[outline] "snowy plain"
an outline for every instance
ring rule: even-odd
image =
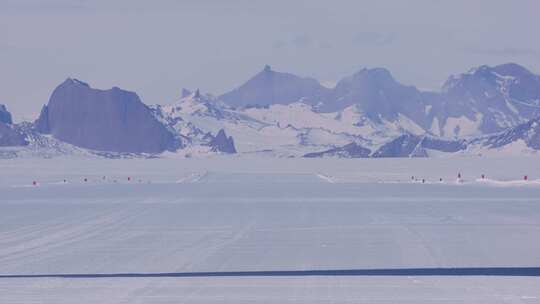
[[[75,158],[0,160],[0,303],[408,303],[540,303],[540,159],[536,157],[481,158],[477,157],[413,159],[285,159],[216,156],[203,159],[138,159],[120,160]],[[455,181],[459,171],[464,181]]]

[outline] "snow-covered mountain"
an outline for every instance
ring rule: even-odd
[[[153,108],[157,117],[171,128],[186,138],[184,141],[194,145],[203,145],[208,143],[207,134],[216,134],[222,129],[233,136],[238,153],[257,153],[281,156],[300,156],[310,152],[347,144],[351,142],[357,142],[368,147],[378,146],[384,142],[407,131],[424,133],[422,129],[405,124],[401,125],[383,119],[377,123],[365,118],[362,112],[354,105],[338,112],[326,113],[317,111],[314,106],[301,102],[286,104],[275,104],[263,107],[254,107],[234,108],[207,94],[203,95],[196,91],[167,106],[157,106]]]
[[[446,82],[441,93],[444,101],[437,114],[440,124],[440,135],[446,136],[487,134],[497,132],[509,127],[515,126],[540,115],[540,76],[536,75],[519,65],[510,63],[493,67],[483,66],[472,69],[468,72],[457,76],[450,77]]]
[[[221,153],[257,154],[284,157],[417,157],[454,154],[484,154],[488,151],[519,145],[531,151],[540,150],[540,144],[535,136],[540,112],[540,77],[516,64],[505,64],[493,67],[482,66],[448,79],[440,92],[425,92],[396,81],[388,70],[382,68],[364,69],[339,81],[334,88],[326,88],[313,79],[274,71],[268,66],[237,89],[217,97],[184,89],[179,99],[169,104],[145,106],[135,93],[115,88],[108,90],[93,89],[86,83],[73,79],[68,79],[56,88],[37,121],[33,123],[13,124],[5,106],[0,106],[0,146],[28,145],[28,149],[44,149],[48,145],[55,148],[50,151],[74,151],[78,149],[92,155],[101,154],[110,157],[137,155],[171,155],[191,156]]]
[[[513,63],[493,67],[481,66],[459,75],[450,77],[445,83],[440,92],[419,91],[416,87],[404,85],[396,81],[388,70],[382,68],[364,69],[339,81],[335,87],[330,89],[314,85],[312,78],[310,89],[300,90],[286,97],[272,98],[276,96],[284,96],[280,92],[288,92],[288,86],[306,87],[296,83],[305,79],[298,76],[273,71],[268,68],[258,74],[233,92],[220,96],[220,99],[234,106],[287,104],[302,102],[313,106],[317,112],[330,113],[343,111],[352,106],[362,114],[359,120],[370,125],[379,126],[391,123],[407,131],[419,134],[426,133],[436,136],[452,138],[477,136],[497,132],[526,121],[540,115],[540,76],[534,74],[523,67]],[[275,75],[288,75],[289,80],[277,84],[267,79],[280,78]],[[246,102],[234,103],[234,99]],[[254,102],[258,99],[265,101],[261,103]],[[262,95],[251,94],[252,91]]]

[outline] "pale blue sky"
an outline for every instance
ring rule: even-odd
[[[98,88],[117,86],[137,92],[146,104],[169,103],[179,96],[182,87],[199,88],[205,92],[220,94],[240,84],[269,63],[274,69],[333,82],[364,67],[387,67],[400,82],[434,90],[451,74],[459,73],[477,65],[517,62],[536,72],[540,72],[540,40],[535,36],[540,24],[540,1],[455,0],[451,1],[424,0],[394,1],[312,0],[308,1],[188,0],[181,1],[163,0],[144,1],[138,0],[0,0],[0,103],[6,103],[18,120],[36,115],[56,85],[68,77],[79,78]]]

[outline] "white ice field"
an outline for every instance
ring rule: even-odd
[[[114,160],[69,158],[0,160],[0,303],[385,303],[540,303],[540,181],[540,158],[366,159],[356,160],[304,159],[271,159],[214,157],[209,159],[148,159]],[[455,183],[458,171],[462,173],[463,183]]]

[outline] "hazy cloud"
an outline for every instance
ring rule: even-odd
[[[306,34],[300,34],[286,40],[279,40],[273,43],[274,48],[282,48],[289,47],[300,48],[304,48],[312,46],[314,43],[313,39],[308,35]]]
[[[356,44],[364,46],[382,46],[387,45],[391,43],[395,40],[396,36],[395,34],[391,33],[368,32],[360,32],[355,35],[352,41]]]
[[[0,0],[0,5],[1,11],[8,12],[35,12],[54,11],[79,10],[88,8],[88,2],[85,0]]]
[[[300,34],[286,40],[278,40],[273,43],[273,48],[277,49],[284,48],[295,48],[299,49],[304,48],[311,48],[309,47],[324,49],[329,49],[333,47],[331,43],[327,41],[320,41],[313,38],[309,35],[305,34]]]
[[[497,48],[475,49],[470,49],[471,52],[483,55],[497,56],[501,57],[516,56],[526,56],[535,57],[540,55],[540,51],[534,49],[524,48],[516,48],[511,47],[507,48]]]

